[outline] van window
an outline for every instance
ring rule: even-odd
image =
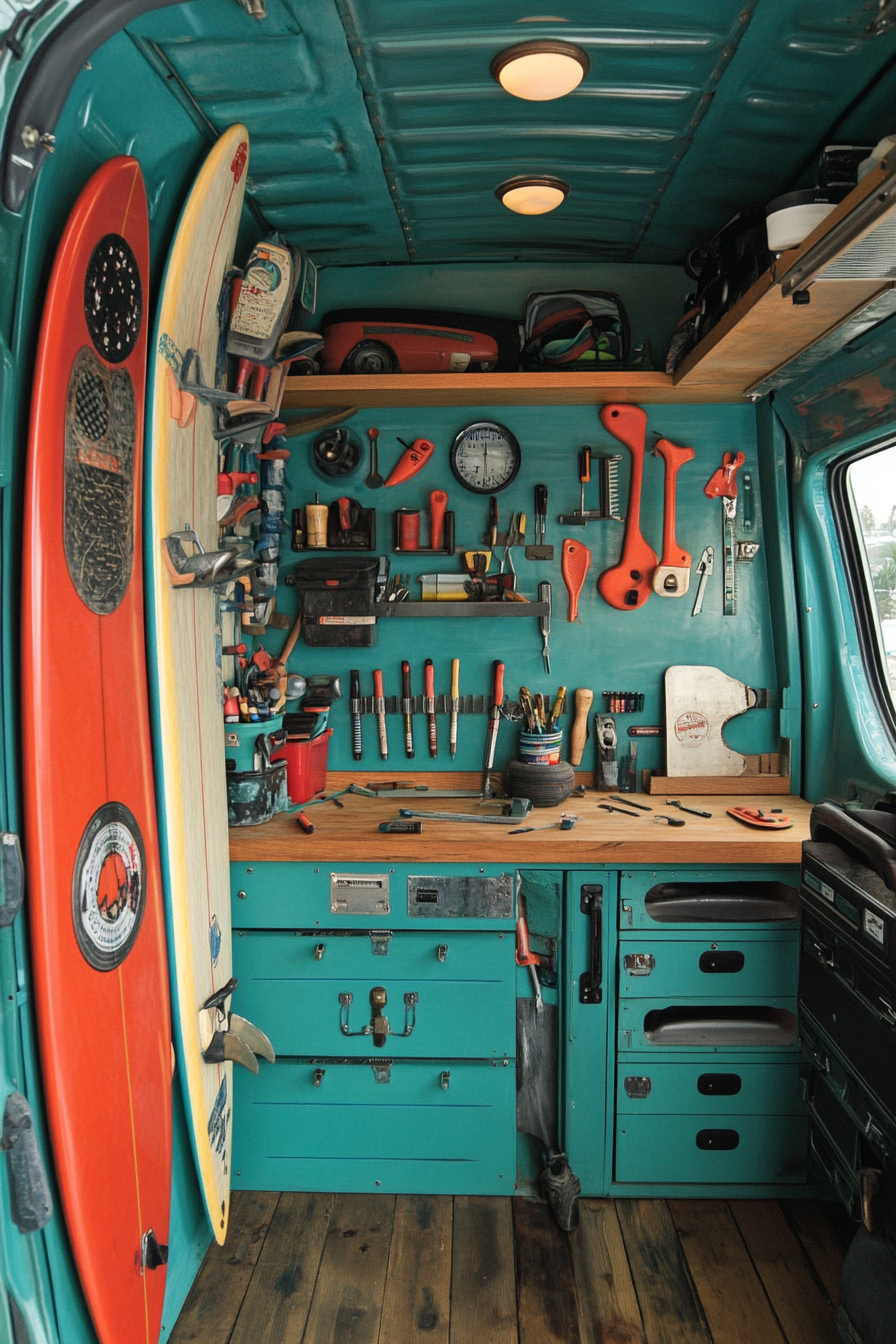
[[[889,694],[891,707],[896,708],[896,444],[891,444],[850,463],[847,472],[847,481],[853,516],[854,531],[859,543],[859,552],[864,558],[864,582],[868,598],[865,615],[874,628],[867,633],[875,635],[882,674],[882,686]],[[865,646],[873,658],[875,641],[872,637]],[[861,584],[861,575],[855,578]]]

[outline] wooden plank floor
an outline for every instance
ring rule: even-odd
[[[170,1344],[748,1344],[836,1344],[834,1309],[843,1250],[825,1206],[814,1202],[759,1200],[580,1200],[580,1229],[570,1237],[558,1231],[544,1204],[524,1199],[242,1192],[234,1194],[227,1243],[210,1249],[170,1337]]]

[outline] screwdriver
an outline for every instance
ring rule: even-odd
[[[546,484],[540,483],[534,486],[535,515],[535,542],[543,546],[545,541],[547,506],[548,492]]]
[[[548,604],[548,613],[539,618],[539,627],[543,640],[542,654],[545,671],[549,674],[551,670],[550,659],[550,653],[548,639],[551,627],[552,589],[550,581],[541,581],[538,587],[538,602]]]
[[[401,664],[402,710],[404,715],[405,743],[406,757],[414,758],[413,723],[412,719],[413,711],[411,688],[410,663],[404,659]]]
[[[362,755],[361,709],[360,688],[360,671],[353,668],[350,672],[350,706],[352,741],[352,751],[353,759],[360,760]]]
[[[430,757],[434,758],[438,755],[437,724],[434,702],[434,667],[432,659],[426,658],[424,665],[424,710],[426,714],[427,722],[429,750]]]
[[[388,746],[382,670],[374,670],[373,674],[374,690],[374,709],[377,719],[381,760],[388,760]]]
[[[460,659],[452,659],[451,694],[452,705],[449,724],[449,750],[452,757],[456,754],[457,744],[458,713],[459,685],[459,673]]]

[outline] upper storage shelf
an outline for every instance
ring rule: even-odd
[[[397,406],[572,405],[627,401],[645,404],[670,403],[739,402],[745,397],[754,399],[789,382],[866,329],[896,311],[896,169],[882,165],[869,174],[799,247],[784,253],[683,361],[673,378],[658,372],[599,373],[565,372],[462,374],[327,375],[286,379],[285,410],[335,406],[376,408]]]

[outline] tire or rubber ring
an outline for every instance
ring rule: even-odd
[[[350,374],[390,374],[398,371],[398,363],[392,350],[380,342],[370,340],[360,342],[347,354],[342,367],[342,372]]]
[[[503,777],[505,790],[510,796],[528,798],[535,808],[557,806],[568,798],[575,784],[575,770],[568,762],[561,762],[555,765],[539,765],[512,759],[505,768]]]

